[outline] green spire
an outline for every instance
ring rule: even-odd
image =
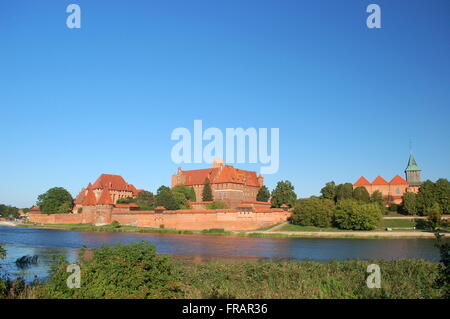
[[[418,166],[416,162],[412,153],[410,153],[409,162],[408,160],[408,165],[405,171],[421,171],[421,170]]]

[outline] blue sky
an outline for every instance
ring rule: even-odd
[[[179,165],[171,161],[170,152],[175,142],[170,140],[171,131],[178,127],[193,128],[194,119],[202,119],[204,127],[233,128],[280,128],[280,168],[277,174],[264,176],[270,189],[280,180],[291,179],[300,197],[317,194],[326,181],[353,182],[362,174],[371,180],[380,175],[387,179],[402,173],[408,160],[410,140],[424,179],[450,178],[450,4],[449,0],[415,1],[298,1],[217,0],[167,1],[0,1],[0,202],[23,207],[34,204],[37,196],[53,186],[63,186],[75,196],[82,187],[93,181],[102,173],[119,174],[137,187],[155,191],[161,184],[170,185],[170,178]],[[372,2],[381,6],[382,29],[368,29],[366,8]],[[66,8],[72,2],[81,6],[81,29],[68,29]],[[241,168],[259,170],[259,165],[240,165]],[[181,166],[187,169],[207,167],[193,164]]]

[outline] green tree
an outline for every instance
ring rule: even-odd
[[[227,204],[223,202],[219,201],[215,201],[207,205],[206,206],[207,209],[227,209],[229,208]]]
[[[328,199],[324,199],[316,197],[312,197],[305,199],[301,199],[296,202],[294,206],[292,217],[292,223],[305,226],[330,227],[333,222],[335,210],[335,204],[333,200]]]
[[[440,251],[440,255],[441,259],[439,265],[439,274],[435,282],[435,288],[443,290],[443,298],[450,299],[450,242],[446,242],[442,239],[443,235],[442,235],[437,232],[435,234],[437,241],[436,245]]]
[[[371,200],[370,201],[379,205],[379,206],[384,208],[384,201],[382,195],[383,194],[379,191],[377,190],[373,192],[371,196]]]
[[[345,184],[340,184],[336,186],[336,201],[338,201],[346,199],[352,199],[353,195],[353,185],[350,183],[343,183]]]
[[[172,191],[172,196],[174,199],[176,203],[178,208],[176,209],[188,209],[190,208],[186,198],[184,194],[181,192]]]
[[[73,199],[70,193],[65,189],[61,187],[55,187],[50,189],[45,193],[38,196],[37,206],[39,206],[42,213],[47,214],[55,214],[70,213],[73,206]]]
[[[166,208],[168,210],[175,210],[180,209],[180,202],[176,200],[180,198],[175,199],[172,191],[169,187],[163,186],[161,186],[158,190],[155,199],[155,206],[162,206]]]
[[[203,189],[202,194],[202,201],[213,201],[213,196],[212,189],[210,184],[210,180],[207,178],[205,180]]]
[[[401,209],[402,213],[410,215],[414,215],[418,213],[416,198],[416,194],[411,192],[407,192],[403,195],[402,200],[402,204]]]
[[[270,197],[270,192],[268,188],[264,185],[259,189],[259,190],[257,194],[256,199],[258,201],[266,202],[269,201]]]
[[[442,210],[443,213],[446,214],[450,213],[450,183],[447,179],[441,178],[435,182],[434,187],[434,192],[435,198],[437,202],[440,206]]]
[[[439,229],[441,225],[441,209],[440,205],[436,202],[431,206],[426,209],[427,220],[430,227],[433,230]]]
[[[286,180],[287,181],[282,181],[278,182],[276,187],[272,192],[272,197],[271,201],[272,207],[280,208],[279,207],[284,204],[285,204],[291,207],[294,205],[295,201],[297,198],[297,196],[294,190],[294,187],[290,181]]]
[[[0,204],[0,216],[6,218],[15,218],[19,217],[19,209],[15,207],[11,206],[4,205]]]
[[[429,180],[428,180],[424,182],[423,182],[421,186],[419,187],[419,191],[417,194],[416,201],[417,211],[419,215],[426,215],[426,209],[434,204],[434,202],[438,202],[438,201],[435,195],[435,186],[433,182]]]
[[[155,200],[155,196],[152,192],[146,191],[142,191],[138,193],[138,194],[135,201],[138,206],[139,204],[140,209],[143,210],[150,210],[154,209]]]
[[[354,199],[362,202],[367,203],[370,201],[370,195],[367,190],[364,186],[359,186],[353,190],[353,197]]]
[[[195,192],[192,186],[179,185],[179,186],[174,187],[172,190],[175,192],[179,192],[183,194],[185,196],[186,200],[188,200],[192,202],[194,202],[196,201],[196,197]]]
[[[321,190],[322,198],[331,200],[335,201],[336,197],[336,186],[334,181],[332,181],[327,183],[326,182],[325,188],[324,186]]]
[[[342,229],[361,230],[370,230],[374,229],[379,226],[382,216],[382,210],[380,206],[376,204],[372,203],[363,203],[353,200],[341,200],[337,205],[336,209],[335,218],[335,222],[338,227]]]

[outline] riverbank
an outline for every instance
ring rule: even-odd
[[[179,298],[183,299],[212,298],[238,299],[249,298],[255,299],[266,298],[310,298],[356,299],[387,298],[396,299],[409,298],[441,298],[444,291],[435,288],[434,283],[439,274],[438,263],[429,261],[413,259],[381,260],[357,260],[335,261],[324,263],[309,261],[224,263],[220,262],[195,263],[179,261],[173,258],[157,254],[151,244],[142,242],[133,244],[109,246],[84,252],[78,262],[81,266],[81,275],[84,279],[80,289],[69,289],[66,285],[67,274],[66,263],[61,261],[54,269],[46,283],[38,283],[13,292],[8,298],[78,298],[83,299],[130,298]],[[367,287],[367,267],[371,264],[378,264],[381,274],[381,289],[371,289]]]
[[[189,234],[235,236],[260,237],[278,237],[317,238],[363,238],[367,239],[404,238],[435,238],[434,232],[414,229],[394,229],[391,231],[384,231],[380,229],[371,231],[350,231],[340,230],[336,228],[323,229],[311,227],[305,227],[284,223],[282,223],[261,229],[252,231],[225,231],[221,229],[212,229],[200,231],[181,230],[158,228],[151,228],[121,225],[115,226],[109,225],[97,226],[90,224],[35,224],[23,223],[16,226],[17,227],[64,230],[81,231],[114,232],[131,232],[144,233],[167,234]],[[444,236],[448,237],[448,232],[444,231]]]

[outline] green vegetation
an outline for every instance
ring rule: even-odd
[[[333,201],[329,199],[323,199],[315,197],[313,197],[306,199],[301,199],[297,201],[294,207],[293,212],[291,219],[292,223],[304,226],[329,227],[332,225],[335,213],[335,205]]]
[[[343,200],[337,203],[335,217],[335,223],[337,227],[342,229],[357,230],[372,230],[378,227],[382,217],[382,210],[379,205],[371,203],[363,204],[354,200]]]
[[[229,208],[227,204],[223,202],[219,201],[215,201],[211,203],[206,205],[206,208],[209,209],[227,209]]]
[[[157,254],[153,245],[147,242],[126,245],[104,246],[98,249],[81,249],[77,263],[81,266],[81,287],[77,289],[69,289],[66,284],[69,274],[66,270],[68,263],[63,257],[57,259],[53,265],[47,283],[37,283],[33,286],[24,286],[6,297],[13,298],[184,298],[188,299],[203,298],[338,298],[443,298],[448,291],[448,245],[446,253],[447,264],[410,259],[388,260],[351,260],[322,263],[310,261],[296,262],[252,262],[227,264],[219,261],[196,264]],[[382,289],[368,289],[366,283],[368,265],[374,263],[380,266],[382,278]]]
[[[196,201],[196,197],[195,192],[192,186],[178,185],[180,186],[177,186],[172,189],[174,193],[175,192],[181,193],[184,195],[185,199],[191,201],[191,202],[195,202]]]
[[[169,210],[188,209],[189,207],[187,200],[184,194],[178,191],[174,191],[170,188],[166,186],[162,186],[158,188],[156,197],[155,198],[155,206],[162,206]]]
[[[436,233],[437,242],[436,246],[439,248],[440,252],[441,259],[438,268],[439,274],[436,279],[434,287],[438,289],[442,289],[443,293],[443,297],[450,300],[450,242],[444,242],[442,235]]]
[[[19,209],[16,207],[0,204],[0,217],[9,218],[15,218],[19,217]]]
[[[367,203],[370,201],[370,196],[366,188],[362,186],[358,186],[360,187],[355,188],[353,192],[353,198],[357,200],[362,202]]]
[[[213,201],[213,195],[211,186],[210,181],[207,177],[205,180],[203,189],[202,194],[202,201],[206,201],[205,202],[209,201]]]
[[[257,201],[261,201],[265,202],[269,201],[270,197],[270,192],[268,188],[264,185],[259,189],[259,190],[257,194],[256,199]]]
[[[407,192],[403,196],[403,203],[400,210],[402,213],[411,215],[416,214],[423,215],[427,215],[427,210],[434,206],[436,202],[439,206],[440,213],[450,213],[450,182],[446,179],[441,178],[434,182],[427,180],[419,187],[419,192],[416,194]]]
[[[271,203],[273,208],[274,207],[279,208],[283,204],[287,205],[291,207],[294,205],[295,201],[297,198],[297,196],[294,190],[294,187],[291,182],[286,180],[287,181],[282,181],[278,182],[276,187],[272,192],[271,197],[272,195]]]
[[[61,187],[55,187],[50,189],[45,193],[38,196],[37,206],[39,206],[42,213],[47,214],[53,214],[70,213],[73,207],[73,199],[70,193],[65,189]]]

